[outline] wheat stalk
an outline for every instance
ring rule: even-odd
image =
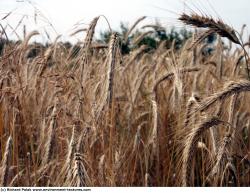
[[[241,46],[244,52],[246,61],[246,71],[249,79],[250,81],[250,72],[248,66],[248,62],[249,58],[248,54],[245,49],[243,44],[237,36],[236,33],[238,33],[233,28],[226,24],[221,20],[220,19],[216,20],[211,17],[203,16],[201,16],[195,13],[193,13],[190,15],[183,13],[178,19],[184,23],[188,25],[189,25],[200,28],[209,28],[209,30],[203,34],[199,39],[198,37],[198,43],[212,33],[216,33],[223,37],[227,38],[233,42]]]
[[[166,73],[168,74],[162,76],[162,77],[155,81],[155,83],[153,87],[153,89],[155,92],[159,84],[166,80],[168,80],[174,77],[175,73],[173,72],[168,73],[170,72]],[[184,74],[190,72],[196,72],[200,70],[200,68],[195,67],[193,68],[183,68],[178,71],[180,74]]]
[[[223,139],[218,149],[217,155],[216,156],[216,160],[215,164],[212,169],[208,177],[207,178],[208,181],[215,180],[215,177],[219,178],[217,177],[219,176],[221,172],[221,167],[222,169],[225,162],[226,162],[229,149],[232,141],[232,137],[231,134],[228,133]]]
[[[147,17],[145,16],[141,16],[143,17],[138,18],[135,22],[130,28],[127,32],[125,36],[124,41],[126,44],[128,42],[129,36],[135,27],[142,21]]]
[[[51,161],[53,151],[55,143],[55,132],[57,125],[56,121],[57,115],[57,106],[58,104],[56,103],[53,108],[52,115],[51,114],[51,119],[48,130],[48,136],[47,141],[45,145],[45,151],[43,161],[43,165],[45,165],[49,163],[49,161]]]
[[[106,103],[107,105],[108,103],[110,110],[111,108],[113,97],[113,83],[115,67],[116,59],[116,55],[118,47],[118,33],[114,32],[111,36],[110,42],[109,45],[107,63],[107,68],[106,81],[105,85],[106,85],[104,92],[104,96],[99,109],[98,111],[97,118],[98,119]]]
[[[200,97],[199,97],[195,94],[193,94],[189,99],[187,103],[186,112],[184,123],[184,127],[187,127],[189,124],[192,110],[195,104],[196,106],[200,101]]]
[[[226,24],[221,20],[214,20],[213,18],[204,16],[201,16],[195,13],[193,13],[190,15],[183,13],[178,19],[184,23],[188,25],[189,25],[200,28],[208,28],[219,34],[221,37],[225,37],[237,44],[240,44],[240,41],[236,35],[236,33],[234,29]]]
[[[226,84],[222,90],[202,100],[197,108],[195,108],[194,112],[200,111],[204,111],[206,110],[216,102],[219,101],[223,101],[234,94],[238,94],[242,92],[246,92],[250,91],[250,81],[246,80],[239,80],[236,82],[237,81],[232,81]]]
[[[113,33],[111,36],[111,38],[109,47],[109,51],[108,68],[107,76],[108,82],[108,86],[107,93],[108,91],[107,101],[109,105],[110,106],[111,106],[113,97],[113,84],[114,74],[116,59],[116,55],[118,44],[118,33]]]
[[[185,147],[183,153],[183,158],[182,177],[182,185],[185,186],[191,186],[191,173],[192,167],[191,169],[192,162],[196,149],[198,141],[202,134],[208,129],[213,126],[223,123],[218,117],[211,117],[213,118],[209,118],[202,122],[197,126],[193,128],[191,132],[189,134],[184,143],[185,143]]]
[[[9,171],[10,166],[11,162],[12,151],[12,147],[13,143],[12,138],[10,135],[9,137],[6,144],[5,151],[2,163],[1,169],[0,172],[1,170],[0,186],[4,187],[7,186]]]
[[[83,157],[79,154],[76,153],[74,156],[74,163],[73,174],[72,179],[70,185],[72,186],[81,187],[90,186],[90,182],[91,182],[88,175],[87,176],[87,172],[83,163]]]
[[[205,31],[196,37],[195,38],[192,43],[188,48],[188,50],[190,50],[194,48],[199,44],[206,38],[210,35],[214,33],[215,33],[214,29],[209,29]]]

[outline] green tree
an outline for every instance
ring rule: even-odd
[[[121,23],[120,25],[120,29],[116,32],[119,34],[120,38],[120,43],[121,53],[123,54],[127,54],[132,50],[137,48],[143,45],[147,45],[149,49],[147,50],[152,50],[157,48],[157,47],[162,41],[166,41],[167,43],[166,44],[167,48],[170,48],[174,41],[174,48],[176,49],[180,49],[183,45],[186,40],[192,36],[192,32],[187,30],[187,29],[176,30],[175,28],[171,28],[169,32],[157,22],[155,25],[148,25],[147,28],[152,28],[153,33],[148,34],[140,40],[137,44],[133,44],[133,40],[145,33],[145,29],[140,29],[134,30],[134,32],[130,34],[128,38],[126,40],[126,35],[129,29],[127,24]],[[101,32],[99,42],[108,44],[111,33],[110,31],[103,31],[105,32]]]

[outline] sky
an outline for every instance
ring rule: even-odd
[[[3,27],[9,24],[8,28],[11,33],[15,28],[19,35],[23,30],[23,24],[26,24],[26,31],[31,31],[35,29],[48,32],[53,38],[62,33],[66,37],[77,29],[86,28],[93,18],[99,15],[104,15],[107,19],[113,29],[117,29],[121,21],[131,25],[138,18],[142,16],[147,16],[147,18],[144,22],[144,24],[151,24],[157,21],[161,22],[163,26],[168,27],[174,25],[178,28],[183,26],[177,21],[178,15],[184,11],[196,10],[194,12],[211,15],[217,18],[219,17],[239,31],[243,24],[250,26],[250,11],[249,13],[250,4],[250,0],[165,0],[0,0],[0,23]],[[97,26],[97,31],[108,29],[107,21],[102,17]],[[8,17],[3,20],[2,18],[9,12],[13,12]],[[14,32],[10,34],[14,37],[17,36]]]

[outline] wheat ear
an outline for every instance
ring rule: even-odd
[[[233,42],[240,45],[240,41],[236,35],[236,31],[233,28],[226,24],[221,20],[214,20],[213,18],[209,17],[201,16],[194,13],[190,15],[183,13],[179,18],[179,20],[188,25],[189,25],[200,28],[208,28],[212,30],[218,34],[222,37],[226,37],[227,38]]]
[[[113,33],[111,37],[111,39],[109,47],[109,51],[108,68],[107,76],[108,78],[108,93],[107,100],[109,104],[110,107],[112,103],[113,93],[113,82],[114,74],[116,59],[116,55],[118,43],[118,33]]]
[[[55,143],[55,133],[57,122],[56,123],[57,111],[57,103],[56,103],[53,108],[52,115],[51,114],[51,119],[48,130],[48,138],[45,146],[45,150],[43,162],[43,165],[45,165],[49,163],[49,161],[51,161],[53,151]]]
[[[230,82],[220,91],[203,100],[197,108],[195,108],[195,112],[199,111],[203,111],[207,109],[217,101],[222,101],[234,94],[250,91],[250,81],[246,80],[238,80],[237,82],[233,81]]]
[[[71,185],[79,187],[88,186],[90,186],[90,180],[88,174],[87,176],[87,172],[83,163],[83,158],[81,154],[76,153],[74,156],[74,162],[73,174],[73,178],[71,182]]]
[[[201,39],[203,39],[205,38],[212,33],[216,33],[223,37],[227,38],[233,42],[241,46],[244,52],[246,61],[246,70],[248,77],[249,81],[250,79],[250,72],[249,70],[247,61],[249,60],[249,56],[245,49],[243,44],[241,40],[237,37],[236,33],[238,33],[233,28],[226,24],[221,20],[216,20],[210,17],[205,16],[201,16],[194,13],[190,15],[183,13],[178,19],[184,23],[188,25],[200,28],[206,28],[210,29],[206,32],[208,33],[203,34]]]

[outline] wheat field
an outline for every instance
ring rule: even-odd
[[[250,41],[243,41],[244,26],[240,34],[222,21],[196,14],[183,14],[178,18],[182,22],[195,28],[197,32],[177,51],[173,45],[167,48],[165,41],[159,42],[155,50],[145,51],[147,47],[143,45],[127,54],[121,54],[121,40],[118,34],[112,31],[108,45],[98,45],[93,38],[100,17],[94,18],[86,31],[86,35],[77,54],[74,49],[68,48],[57,39],[46,48],[41,48],[35,57],[27,57],[33,48],[31,38],[41,35],[36,31],[28,33],[22,42],[5,44],[0,57],[0,153],[1,166],[0,171],[0,186],[58,186],[62,187],[91,186],[250,186],[249,127],[250,114],[249,95],[250,87],[248,46]],[[217,40],[211,53],[203,53],[207,45],[204,41],[210,34],[216,34]],[[142,17],[132,25],[126,36],[128,38],[135,27],[145,17]],[[151,31],[133,39],[134,43],[138,42]]]

